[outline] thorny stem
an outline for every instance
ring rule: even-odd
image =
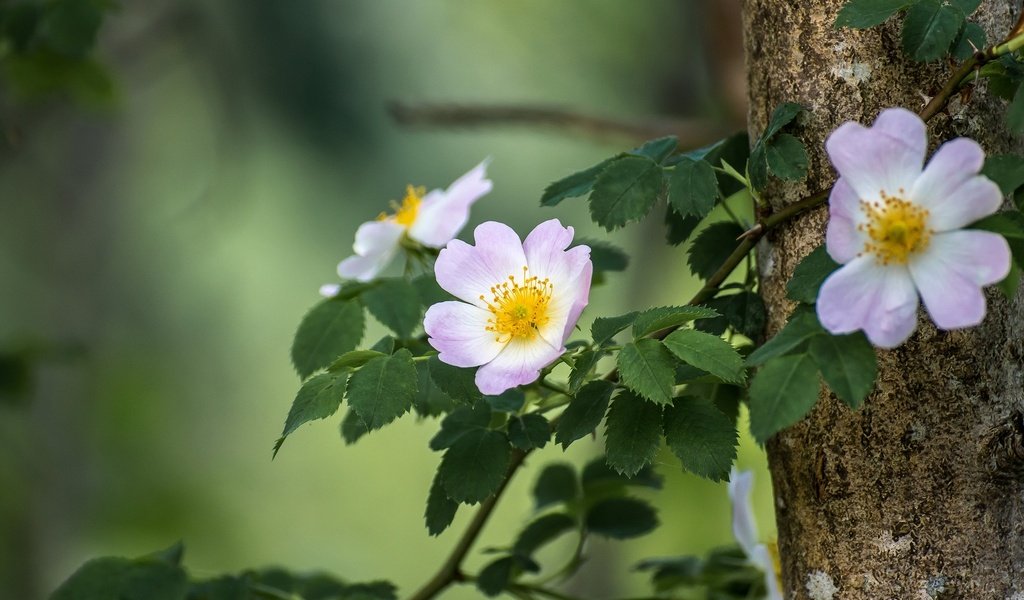
[[[492,513],[512,477],[523,463],[529,452],[516,449],[505,477],[493,495],[482,503],[475,516],[441,568],[410,600],[430,600],[454,582],[470,579],[460,570],[462,562]],[[761,219],[740,237],[740,243],[718,269],[687,304],[694,305],[711,300],[725,280],[768,231],[808,210],[819,206],[827,200],[831,191],[829,187]],[[1004,43],[978,52],[966,61],[952,74],[938,94],[918,113],[922,120],[928,121],[944,109],[950,100],[959,90],[962,84],[975,69],[1000,56],[1024,47],[1024,15]],[[538,594],[559,600],[576,600],[553,590],[518,583],[509,585],[510,590]],[[674,327],[651,334],[659,340],[672,332]],[[617,381],[617,371],[613,370],[605,376],[606,380]]]

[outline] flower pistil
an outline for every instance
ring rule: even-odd
[[[491,287],[492,298],[489,302],[485,296],[480,294],[480,300],[484,301],[492,315],[485,330],[496,334],[496,341],[504,343],[514,338],[533,339],[539,329],[550,321],[549,306],[554,291],[553,285],[548,278],[541,279],[530,275],[528,267],[524,266],[520,282],[514,275],[508,275],[508,280]]]
[[[389,215],[385,212],[381,212],[375,220],[379,221],[392,220],[407,229],[415,222],[423,197],[426,193],[426,187],[415,187],[411,185],[407,185],[406,194],[401,204],[394,201],[390,202],[395,214]]]
[[[927,249],[934,231],[928,226],[929,212],[926,208],[897,196],[891,196],[881,192],[881,199],[873,202],[861,200],[859,205],[867,217],[867,221],[858,225],[857,229],[867,234],[862,253],[874,254],[877,262],[882,265],[897,264],[903,265],[907,264],[911,256]]]

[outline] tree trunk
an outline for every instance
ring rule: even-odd
[[[770,440],[767,452],[774,481],[782,570],[787,599],[921,598],[1024,599],[1024,354],[1024,322],[1020,292],[1011,304],[990,289],[988,317],[980,328],[950,332],[936,330],[922,314],[914,337],[896,350],[879,352],[880,371],[876,389],[861,409],[853,412],[826,391],[809,417]],[[799,102],[810,109],[796,132],[806,144],[812,161],[808,179],[798,184],[776,184],[767,191],[766,198],[774,210],[828,187],[836,178],[823,149],[824,138],[843,121],[854,120],[869,125],[881,109],[897,105],[919,110],[953,70],[949,62],[923,66],[903,56],[900,46],[900,16],[868,31],[836,30],[832,24],[845,0],[745,0],[744,35],[749,83],[751,132],[761,132],[773,108],[783,101]],[[763,292],[769,311],[769,335],[780,328],[794,304],[785,299],[785,284],[799,260],[822,242],[827,209],[821,208],[774,232],[759,250]],[[939,142],[962,134],[978,140],[989,153],[1006,152],[1013,143],[1001,124],[1005,104],[987,93],[983,85],[971,95],[956,97],[946,111],[928,122],[933,150]],[[1019,2],[986,0],[974,16],[993,41],[1002,39],[1014,24]]]

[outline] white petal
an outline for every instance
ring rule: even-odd
[[[863,250],[866,240],[865,234],[857,227],[866,220],[866,215],[860,206],[859,199],[845,179],[841,177],[834,186],[829,198],[829,208],[830,216],[826,232],[826,248],[830,256],[837,262],[844,264],[852,260]]]
[[[356,255],[345,259],[338,265],[337,272],[344,279],[353,279],[365,282],[373,278],[390,263],[399,248],[399,244],[404,228],[396,223],[388,221],[370,221],[362,224],[357,231],[355,242],[353,246]]]
[[[775,563],[766,545],[760,544],[755,548],[753,553],[750,557],[751,563],[757,566],[764,574],[764,579],[768,595],[768,600],[784,600],[775,570]]]
[[[493,184],[491,180],[486,179],[486,170],[489,160],[485,160],[450,185],[446,191],[433,190],[423,199],[415,220],[409,231],[409,237],[427,246],[438,248],[442,247],[455,237],[468,221],[470,208],[473,203],[491,191]]]
[[[435,273],[439,286],[458,298],[486,309],[486,303],[479,298],[483,295],[489,300],[491,296],[491,287],[508,280],[509,276],[515,276],[519,281],[527,264],[520,239],[511,228],[501,223],[487,222],[478,226],[474,232],[476,245],[472,246],[460,240],[453,240],[441,251],[435,264]]]
[[[460,367],[469,367],[478,366],[493,360],[506,345],[498,341],[495,333],[487,331],[488,321],[492,316],[489,311],[461,302],[447,301],[430,306],[426,312],[424,319],[424,329],[429,337],[428,342],[439,351],[439,359],[448,364]]]
[[[324,297],[331,298],[335,296],[340,292],[341,286],[338,284],[323,284],[319,289],[319,294]]]
[[[833,334],[843,334],[863,329],[872,343],[877,347],[891,348],[900,344],[909,337],[916,325],[916,311],[918,304],[918,296],[909,272],[904,265],[877,265],[873,255],[866,255],[854,259],[830,275],[822,285],[817,304],[818,317],[823,326]]]
[[[556,360],[565,350],[560,347],[553,348],[538,336],[530,340],[513,338],[496,358],[479,368],[476,375],[476,383],[481,392],[487,395],[496,395],[517,386],[531,383],[539,377],[539,371]]]
[[[1003,195],[996,184],[978,174],[984,162],[984,151],[975,141],[965,138],[957,138],[940,147],[914,185],[911,196],[914,202],[930,210],[929,226],[936,231],[947,231],[962,227],[996,211],[1002,203]]]
[[[753,473],[749,471],[738,472],[735,466],[732,470],[728,485],[728,489],[732,510],[732,527],[734,536],[748,558],[752,558],[753,552],[758,543],[758,533],[750,499],[750,493],[753,482]]]
[[[868,201],[878,200],[883,193],[901,197],[909,193],[923,166],[926,149],[927,136],[923,121],[915,114],[905,109],[889,109],[882,112],[870,129],[853,122],[844,123],[831,134],[826,142],[827,151],[839,174],[846,179],[859,198]]]

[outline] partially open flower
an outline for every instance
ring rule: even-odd
[[[827,151],[840,176],[831,193],[826,245],[831,258],[844,265],[823,282],[816,308],[823,327],[838,335],[863,329],[873,345],[890,349],[904,342],[915,329],[919,294],[935,324],[942,329],[970,327],[982,322],[986,308],[982,287],[1003,280],[1010,270],[1010,252],[1006,239],[995,233],[961,229],[999,209],[1003,196],[996,184],[979,174],[985,155],[978,143],[966,138],[955,139],[941,146],[925,168],[924,164],[927,142],[925,124],[915,113],[899,108],[883,111],[870,129],[851,121],[837,128],[826,141]]]
[[[468,221],[470,205],[492,190],[492,182],[486,178],[486,160],[454,182],[445,190],[436,189],[428,192],[422,187],[407,186],[406,196],[401,203],[393,203],[394,214],[381,213],[376,220],[364,223],[357,230],[353,247],[355,255],[344,259],[338,266],[338,274],[343,279],[369,281],[388,265],[400,248],[403,236],[429,248],[441,248],[456,236]],[[327,296],[336,295],[340,286],[329,284],[321,287],[321,294]]]
[[[749,471],[739,472],[733,467],[728,485],[728,490],[733,512],[733,534],[750,563],[763,572],[767,596],[768,600],[783,600],[779,581],[780,567],[777,550],[774,544],[770,546],[759,542],[757,527],[751,504],[750,493],[753,482],[753,473]]]
[[[492,395],[537,380],[540,370],[555,361],[565,350],[564,344],[588,302],[592,271],[589,246],[579,246],[566,250],[573,239],[573,230],[554,219],[540,224],[522,241],[510,227],[502,223],[486,222],[474,229],[475,246],[454,239],[441,252],[435,264],[438,285],[462,301],[448,301],[433,305],[426,312],[424,326],[430,344],[439,351],[440,361],[459,367],[479,367],[475,382],[482,393]]]

